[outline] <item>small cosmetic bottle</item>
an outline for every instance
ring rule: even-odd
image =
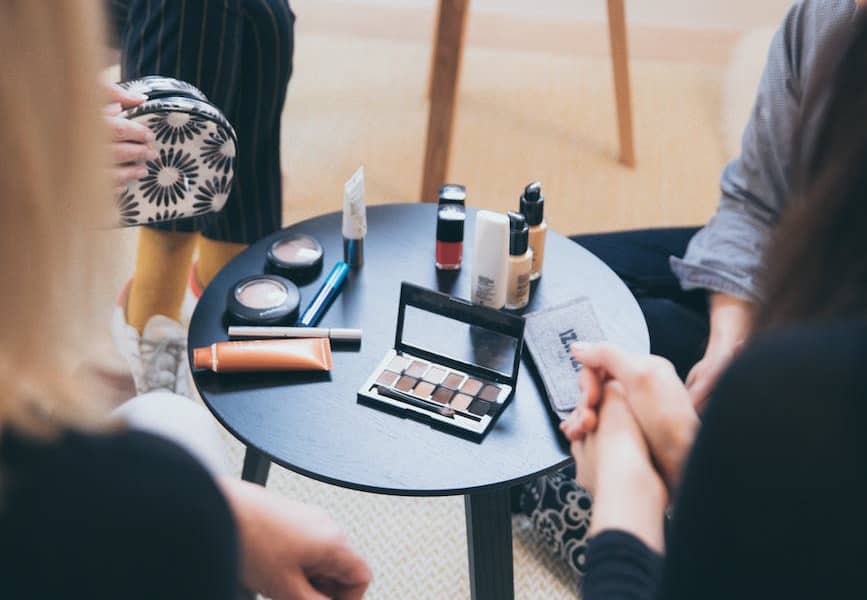
[[[466,190],[463,185],[447,184],[440,188],[437,216],[436,241],[436,268],[443,270],[457,270],[461,268],[462,261],[465,215]]]
[[[509,310],[516,310],[523,309],[529,303],[530,285],[533,251],[528,247],[529,237],[528,228],[525,217],[521,214],[509,211],[510,233],[507,279],[507,294],[505,308]]]
[[[364,177],[364,166],[358,168],[351,178],[344,185],[344,196],[342,230],[344,254],[344,260],[351,268],[363,266],[363,244],[367,229]]]
[[[533,253],[532,262],[531,281],[537,280],[541,276],[543,265],[546,236],[548,226],[544,218],[544,199],[540,182],[536,181],[528,184],[520,198],[520,212],[525,216],[529,230],[529,246]]]
[[[509,218],[504,214],[483,210],[476,214],[475,234],[471,281],[471,297],[473,303],[502,310],[506,302],[507,266],[509,251]]]

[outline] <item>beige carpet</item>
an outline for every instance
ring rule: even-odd
[[[449,179],[468,185],[471,205],[502,210],[513,209],[522,185],[535,178],[543,181],[551,227],[563,233],[704,222],[715,207],[719,172],[725,157],[720,129],[721,89],[726,55],[736,35],[636,27],[632,65],[638,168],[629,171],[616,163],[616,136],[611,80],[604,28],[597,24],[532,21],[472,15],[462,76]],[[299,15],[295,67],[284,117],[283,165],[289,177],[283,218],[286,224],[341,207],[343,182],[359,164],[365,164],[369,204],[415,199],[420,186],[427,104],[424,94],[429,56],[430,10],[394,11],[386,7],[361,9],[317,0],[297,0],[293,6]],[[326,506],[348,530],[355,545],[369,558],[376,578],[368,596],[373,599],[456,599],[469,598],[463,498],[409,499],[356,493],[319,483],[273,467],[269,487],[276,492]],[[517,599],[571,599],[577,596],[568,572],[534,539],[525,522],[515,520],[515,582]],[[105,274],[90,316],[96,329],[104,331],[111,300],[131,271],[134,231],[99,233],[105,252]],[[243,456],[239,444],[225,434],[237,470]],[[105,361],[113,355],[105,336],[100,347]],[[512,35],[528,27],[527,35]]]

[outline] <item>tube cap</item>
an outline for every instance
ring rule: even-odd
[[[211,354],[212,350],[210,346],[206,347],[198,348],[193,349],[193,364],[194,368],[211,368]]]
[[[542,194],[541,182],[535,181],[526,186],[523,193],[520,198],[520,211],[526,218],[527,223],[530,227],[538,225],[544,220],[544,197]]]
[[[528,226],[525,218],[522,214],[510,211],[508,214],[510,227],[509,254],[515,256],[519,256],[525,254],[528,248],[529,232]]]

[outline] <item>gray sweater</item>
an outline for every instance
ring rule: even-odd
[[[845,22],[851,20],[856,8],[853,0],[801,0],[792,6],[772,41],[750,120],[743,135],[741,155],[726,166],[721,177],[721,196],[715,216],[692,238],[684,259],[670,258],[671,267],[684,289],[707,289],[750,300],[760,298],[763,276],[763,258],[771,231],[789,201],[789,180],[795,164],[793,142],[805,86],[811,77],[825,44]]]

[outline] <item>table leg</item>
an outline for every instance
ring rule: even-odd
[[[243,480],[265,486],[267,481],[271,460],[264,454],[253,448],[248,446],[246,449],[241,477]]]
[[[509,489],[505,488],[496,492],[465,495],[466,524],[468,541],[471,594],[472,600],[510,600],[514,597],[512,540],[510,498]]]

